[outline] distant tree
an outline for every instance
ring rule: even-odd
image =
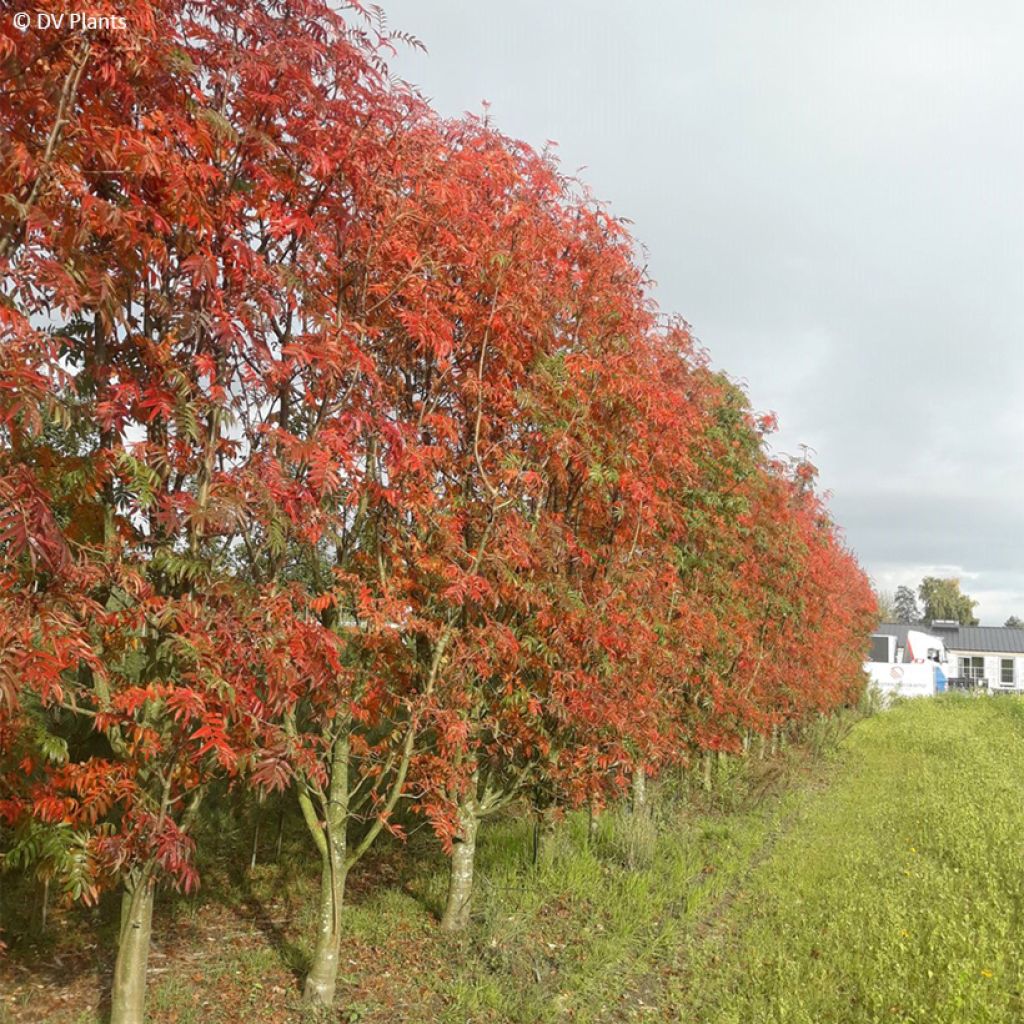
[[[897,621],[896,615],[894,595],[892,591],[875,589],[874,594],[877,605],[879,622],[890,622]]]
[[[893,618],[895,622],[906,623],[915,623],[921,621],[921,615],[914,591],[909,587],[902,585],[896,589],[892,603]]]
[[[1023,620],[1015,615],[1012,615],[1005,621],[1004,626],[1008,628],[1024,628],[1024,620]]]
[[[960,591],[960,581],[955,578],[944,579],[935,577],[924,577],[918,589],[918,593],[924,609],[924,616],[928,621],[941,620],[952,620],[964,625],[977,625],[979,621],[973,612],[978,602]]]

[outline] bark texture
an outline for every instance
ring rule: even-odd
[[[310,970],[304,985],[304,1000],[315,1006],[329,1007],[333,1005],[337,982],[341,936],[341,915],[347,871],[346,835],[348,812],[348,743],[339,739],[332,750],[331,774],[323,821],[318,823],[308,803],[303,803],[303,811],[321,856],[321,878],[317,936]]]
[[[151,936],[154,890],[151,883],[143,881],[131,888],[126,887],[122,897],[121,921],[111,998],[111,1024],[144,1024],[146,984],[146,975]]]
[[[447,902],[440,925],[443,930],[453,931],[462,930],[468,926],[470,919],[473,884],[476,841],[479,825],[479,820],[474,802],[468,802],[460,807],[460,835],[453,841]]]
[[[338,842],[336,836],[327,833],[328,856],[322,856],[320,898],[317,938],[310,970],[304,985],[304,998],[308,1003],[318,1006],[329,1007],[333,1005],[336,990],[341,938],[341,910],[343,905],[346,874],[344,839]]]
[[[644,811],[647,806],[647,786],[646,773],[643,768],[638,768],[634,770],[632,781],[632,808],[634,813],[639,813]]]

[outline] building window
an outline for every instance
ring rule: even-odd
[[[1010,658],[1004,658],[1000,660],[1000,680],[1002,685],[1007,686],[1011,686],[1015,684],[1014,659]]]
[[[976,681],[984,678],[984,659],[980,656],[960,656],[959,661],[959,677],[971,679]]]

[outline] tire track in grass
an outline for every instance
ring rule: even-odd
[[[750,819],[762,818],[760,838],[734,865],[725,860],[721,869],[701,872],[691,878],[686,892],[677,902],[677,911],[670,920],[653,922],[653,931],[667,933],[666,948],[653,966],[645,959],[643,969],[628,983],[614,1006],[607,1006],[595,1019],[605,1024],[631,1024],[642,1021],[676,1020],[680,1007],[677,993],[686,986],[691,962],[685,951],[694,945],[706,942],[728,925],[730,911],[756,872],[771,856],[779,842],[803,819],[809,802],[828,789],[835,773],[835,763],[823,759],[804,761],[797,770],[797,776],[776,781],[772,791],[762,791],[756,805],[741,816],[723,815],[722,826],[750,825]],[[709,895],[721,879],[725,885],[717,895]]]

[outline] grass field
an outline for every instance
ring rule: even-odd
[[[829,724],[775,761],[724,762],[710,796],[688,781],[665,780],[655,821],[632,837],[622,816],[606,815],[591,842],[582,816],[568,818],[537,865],[531,864],[531,823],[513,815],[482,832],[475,920],[469,934],[451,937],[436,931],[445,865],[425,833],[388,847],[353,879],[337,1022],[666,1022],[820,1024],[1013,1022],[1024,1019],[1020,916],[1024,901],[1024,705],[1011,699],[948,699],[908,704],[861,722],[830,754]],[[150,984],[150,1019],[157,1024],[302,1021],[297,982],[305,963],[315,881],[299,823],[288,820],[280,862],[229,872],[250,836],[249,823],[219,825],[220,849],[205,866],[204,892],[192,900],[158,904]],[[94,912],[55,912],[43,939],[16,941],[0,972],[1,1020],[90,1024],[100,1020],[113,906]]]
[[[769,858],[746,882],[721,927],[687,947],[692,986],[674,994],[683,1021],[810,1024],[894,1021],[921,1024],[976,1024],[1024,1020],[1024,934],[1024,705],[1012,698],[948,699],[910,703],[859,725],[842,749],[843,770],[829,792],[808,803]]]

